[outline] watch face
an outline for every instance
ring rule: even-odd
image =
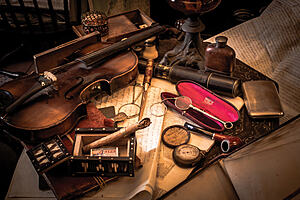
[[[165,129],[164,130],[162,134],[162,140],[165,145],[169,147],[174,148],[180,145],[188,143],[190,139],[190,133],[185,127],[178,125],[173,125],[175,126],[170,126]]]
[[[184,144],[175,148],[173,152],[173,158],[176,164],[181,167],[192,167],[196,164],[204,157],[204,153],[197,147],[193,145],[189,144]]]
[[[199,155],[200,153],[199,149],[188,145],[185,145],[183,146],[177,150],[177,155],[181,160],[185,160],[187,161],[196,159]]]

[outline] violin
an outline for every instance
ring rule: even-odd
[[[156,25],[149,29],[139,33],[123,41],[118,42],[105,47],[97,44],[100,48],[93,46],[92,51],[68,63],[50,70],[41,74],[33,74],[10,81],[0,87],[1,106],[4,111],[1,117],[2,123],[10,130],[22,138],[34,142],[46,139],[54,135],[60,135],[65,134],[72,130],[76,125],[78,121],[86,116],[86,105],[95,93],[105,92],[110,94],[119,89],[126,86],[135,80],[138,74],[138,58],[136,54],[127,48],[156,34],[164,29],[160,26]]]

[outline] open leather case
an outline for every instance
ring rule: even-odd
[[[193,106],[202,110],[209,114],[214,116],[223,121],[235,123],[239,118],[239,111],[230,103],[214,93],[205,88],[199,84],[192,81],[182,80],[184,81],[179,81],[176,85],[176,89],[179,95],[173,94],[168,92],[164,92],[161,94],[161,98],[165,104],[167,106],[173,109],[194,122],[203,128],[213,131],[222,131],[225,129],[224,125],[220,122],[192,108],[188,108],[187,110],[182,110],[178,108],[175,104],[176,98],[180,96],[185,96],[190,98]]]

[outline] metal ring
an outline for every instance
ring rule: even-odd
[[[165,115],[167,111],[167,109],[166,105],[162,102],[158,102],[153,104],[150,106],[150,111],[152,115],[157,117],[161,117]],[[155,114],[153,110],[154,110],[153,107],[154,106],[159,104],[161,104],[163,106],[163,110],[162,114]]]
[[[230,149],[230,144],[229,140],[223,140],[221,143],[221,148],[222,152],[227,153]]]
[[[126,106],[131,105],[138,108],[138,112],[137,113],[133,115],[129,115],[125,112],[123,112],[127,115],[127,119],[129,119],[139,116],[140,110],[140,106],[138,104],[132,103],[125,103],[127,104],[123,104],[118,110],[118,113],[120,113],[122,108],[124,108]]]
[[[232,122],[224,122],[223,124],[226,129],[232,129],[233,127],[233,126]]]

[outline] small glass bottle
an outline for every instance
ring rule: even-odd
[[[210,44],[207,47],[205,51],[205,69],[208,71],[212,71],[228,75],[231,75],[235,67],[236,59],[235,51],[230,47],[227,44],[227,37],[223,36],[219,36],[215,38],[216,43]]]

